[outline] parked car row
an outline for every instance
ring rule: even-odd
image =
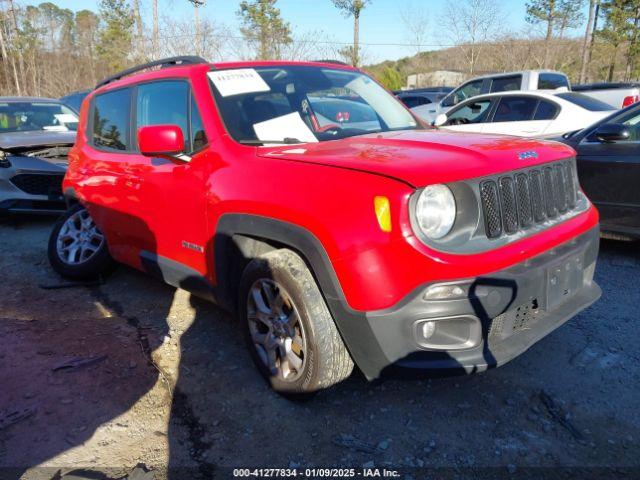
[[[566,75],[560,72],[541,70],[530,70],[526,71],[480,76],[466,82],[454,89],[438,102],[434,104],[418,106],[412,109],[416,114],[428,122],[433,122],[439,114],[445,113],[453,107],[466,100],[481,94],[495,93],[509,91],[556,90],[570,91],[570,82]]]

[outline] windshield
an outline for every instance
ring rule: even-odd
[[[0,102],[0,133],[26,131],[67,131],[71,130],[76,131],[78,124],[78,119],[75,113],[69,108],[61,104],[56,103],[38,102],[8,102],[4,103]]]
[[[369,133],[417,128],[417,122],[399,101],[369,77],[359,72],[319,67],[298,66],[276,66],[210,71],[213,93],[223,120],[231,136],[237,141],[248,144],[314,142],[331,140]]]
[[[559,97],[583,108],[590,111],[611,111],[616,109],[613,106],[601,101],[583,94],[572,92],[568,92],[564,93],[559,93],[555,95]]]

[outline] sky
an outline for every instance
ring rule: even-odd
[[[363,12],[360,23],[360,40],[364,45],[364,59],[366,63],[373,63],[388,59],[393,60],[416,53],[416,48],[405,45],[412,42],[401,19],[400,10],[409,11],[421,10],[427,15],[429,35],[422,50],[433,50],[452,43],[442,28],[442,19],[445,14],[447,2],[460,0],[372,0]],[[353,38],[353,21],[343,17],[330,0],[279,0],[277,4],[284,19],[289,22],[295,35],[313,31],[322,31],[333,41],[349,43]],[[230,27],[232,32],[237,32],[239,23],[236,13],[240,2],[233,0],[206,0],[205,6],[200,8],[200,15]],[[513,31],[520,31],[533,28],[525,22],[525,8],[526,0],[496,0],[501,6],[504,15],[500,20],[501,25]],[[193,15],[193,8],[188,0],[159,0],[160,15],[171,15],[184,18]],[[97,11],[99,0],[50,0],[58,6],[76,11],[86,9]],[[150,19],[151,0],[140,0],[143,10],[143,22]],[[42,3],[40,1],[16,0],[21,5]],[[581,35],[581,29],[569,31],[569,35]],[[588,8],[585,1],[585,16]]]

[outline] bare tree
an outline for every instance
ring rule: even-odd
[[[413,5],[413,3],[409,3],[404,8],[400,8],[399,14],[402,22],[406,30],[406,35],[408,43],[415,48],[415,54],[419,56],[428,37],[428,16],[425,11],[420,8]]]
[[[193,54],[197,47],[196,42],[201,41],[201,46],[198,54],[211,61],[224,59],[228,39],[233,35],[224,25],[216,23],[207,18],[201,18],[200,23],[199,41],[195,36],[191,29],[193,22],[191,18],[176,19],[172,16],[162,16],[162,26],[160,40],[156,56],[161,57],[167,57]]]
[[[144,27],[140,11],[140,0],[132,0],[132,6],[135,25],[136,32],[135,35],[134,57],[138,62],[145,57],[144,38]]]
[[[580,83],[585,83],[587,78],[587,73],[591,57],[592,44],[595,18],[596,17],[595,13],[599,0],[590,0],[589,7],[589,11],[585,34],[582,49],[582,58],[580,75],[579,80]]]
[[[158,10],[158,0],[152,0],[153,29],[152,32],[152,55],[157,58],[159,45],[158,42],[159,33]]]
[[[449,34],[452,41],[458,45],[466,61],[470,75],[474,74],[479,58],[487,47],[487,42],[496,35],[501,15],[499,2],[492,0],[449,0],[443,22],[445,29]]]
[[[199,13],[199,8],[205,5],[205,0],[187,0],[194,5],[194,10],[195,36],[195,49],[196,55],[202,55],[201,27]]]
[[[0,25],[0,52],[2,56],[2,62],[4,70],[5,78],[7,85],[7,90],[10,89],[9,80],[11,75],[9,68],[9,58],[5,38],[3,31],[3,21]],[[17,74],[15,78],[17,88]],[[4,18],[0,19],[0,20],[4,20]],[[0,12],[3,14],[5,12]],[[1,16],[4,17],[4,15]]]

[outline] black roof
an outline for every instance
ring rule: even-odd
[[[176,66],[200,64],[204,64],[209,63],[201,57],[195,56],[178,56],[176,57],[170,57],[146,63],[126,69],[116,74],[106,78],[97,84],[95,88],[99,88],[107,84],[137,72],[154,67],[166,68]]]

